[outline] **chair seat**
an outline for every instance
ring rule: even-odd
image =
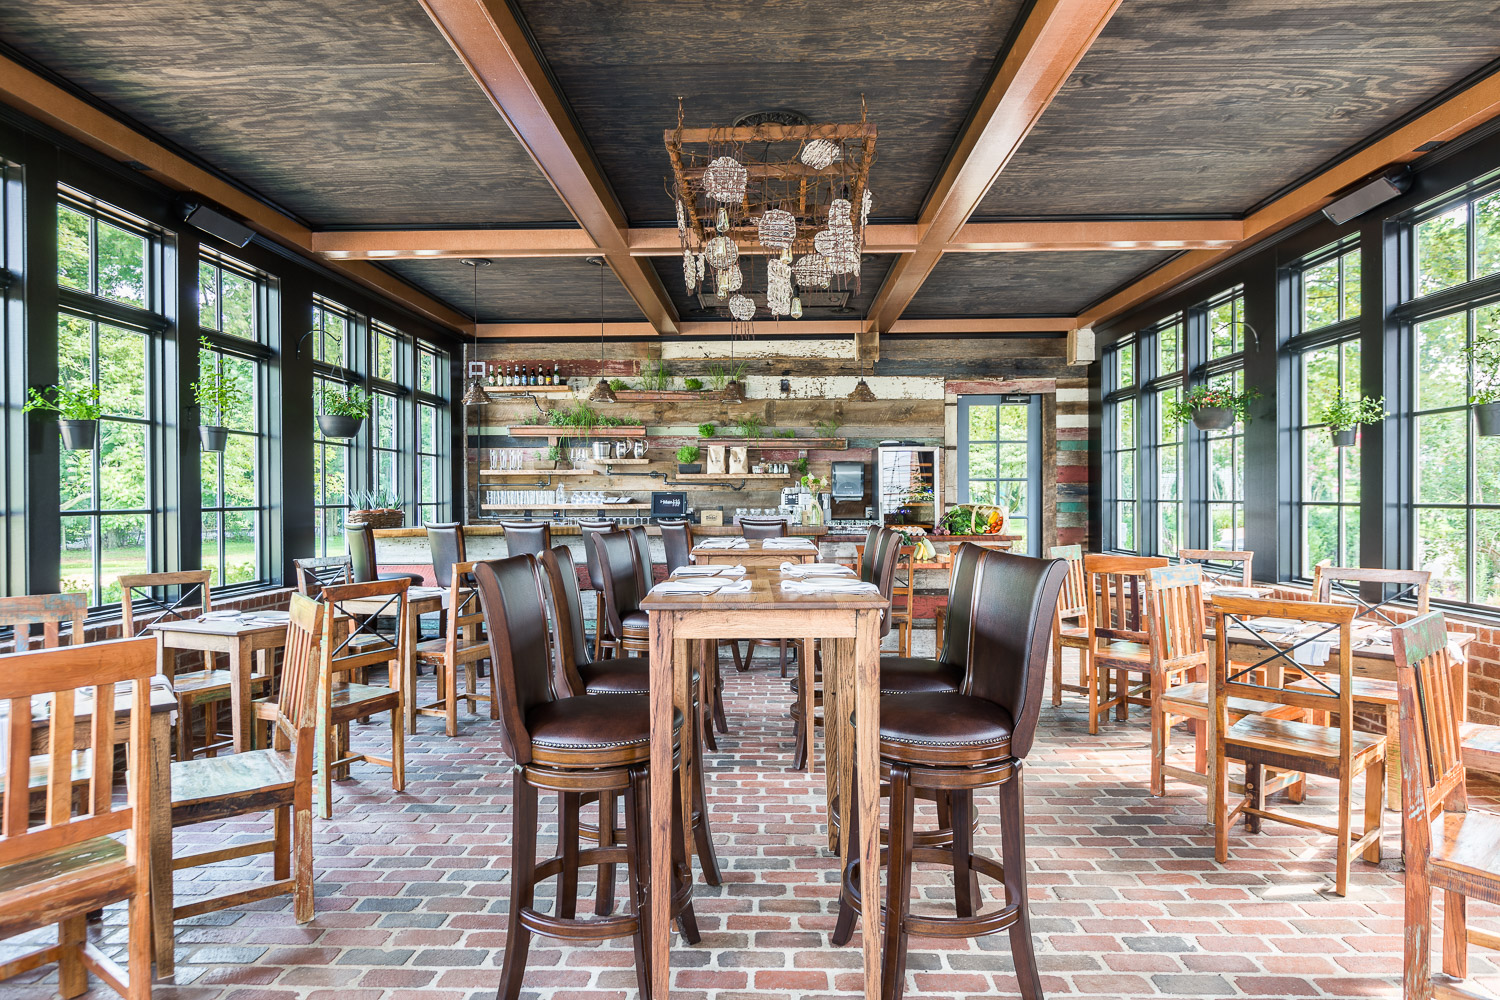
[[[1063,645],[1072,648],[1084,648],[1088,645],[1089,631],[1082,627],[1067,627],[1058,630],[1058,637]]]
[[[645,657],[619,657],[576,665],[586,692],[591,695],[649,695],[649,659]]]
[[[347,721],[347,718],[384,711],[388,703],[395,704],[399,694],[395,688],[351,683],[341,683],[333,686],[331,694],[331,709],[336,721]]]
[[[445,638],[439,637],[421,641],[416,645],[415,655],[418,662],[426,662],[441,661],[446,655],[447,642]]]
[[[1007,710],[987,700],[954,693],[920,693],[882,699],[880,703],[880,752],[883,757],[902,763],[963,766],[979,753],[987,760],[1008,757],[1013,721]]]
[[[1112,666],[1133,670],[1149,669],[1151,657],[1149,646],[1144,643],[1127,640],[1110,640],[1095,649],[1096,659],[1101,658],[1108,659]]]
[[[95,908],[103,902],[127,897],[135,879],[135,866],[126,861],[125,844],[110,837],[100,837],[62,847],[0,867],[0,937],[5,937],[55,921],[61,916]],[[38,894],[47,898],[51,911],[38,921],[33,901]]]
[[[1230,726],[1225,735],[1226,745],[1251,747],[1283,754],[1329,762],[1337,762],[1340,756],[1340,732],[1337,728],[1289,720],[1268,718],[1262,715],[1249,715]],[[1355,759],[1370,753],[1383,752],[1386,740],[1383,736],[1353,731],[1352,736],[1352,754]]]
[[[1364,677],[1354,677],[1352,681],[1352,698],[1356,702],[1394,707],[1399,701],[1396,681],[1383,680]],[[1320,674],[1318,678],[1308,677],[1286,684],[1287,689],[1303,690],[1324,693],[1330,689],[1337,693],[1340,688],[1340,677]]]
[[[1460,725],[1460,738],[1463,762],[1466,767],[1492,773],[1500,773],[1500,726],[1467,722]]]
[[[217,694],[222,690],[222,697],[228,698],[232,685],[232,678],[230,672],[224,669],[213,669],[197,671],[176,675],[172,681],[173,690],[179,698]]]
[[[621,622],[624,632],[629,635],[645,635],[649,633],[649,616],[647,612],[640,610],[636,610],[623,615]]]
[[[1209,702],[1209,686],[1205,681],[1172,686],[1162,693],[1163,704],[1196,708],[1206,713]],[[1247,698],[1232,697],[1228,700],[1228,711],[1235,715],[1259,714],[1277,711],[1288,707],[1277,702],[1255,700]]]
[[[171,764],[172,802],[173,807],[192,807],[231,797],[242,797],[254,793],[267,793],[274,799],[277,792],[290,793],[296,781],[291,753],[270,749],[263,749],[212,758],[199,758],[175,762]]]
[[[535,762],[566,767],[597,767],[622,766],[643,762],[649,758],[649,697],[637,694],[602,694],[559,699],[534,706],[527,714],[526,723]],[[674,730],[680,727],[683,721],[680,711],[674,710]]]
[[[1467,812],[1446,812],[1432,823],[1430,869],[1437,885],[1443,884],[1441,876],[1448,875],[1460,882],[1471,884],[1476,874],[1491,880],[1500,875],[1500,815],[1476,810]]]
[[[879,663],[881,695],[919,693],[953,693],[960,689],[963,679],[963,669],[959,665],[942,662],[932,658],[889,656],[882,656]]]

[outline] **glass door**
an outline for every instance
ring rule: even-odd
[[[1040,556],[1041,492],[1040,483],[1041,443],[1040,396],[1009,394],[1005,395],[967,395],[958,397],[958,450],[957,490],[959,503],[991,504],[1003,507],[1010,513],[1005,533],[1019,537],[1012,551]]]

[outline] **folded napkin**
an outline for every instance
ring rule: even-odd
[[[1246,624],[1259,632],[1278,634],[1290,634],[1298,632],[1304,627],[1303,623],[1277,618],[1261,618],[1251,620]]]
[[[879,594],[879,589],[875,584],[846,578],[826,577],[814,577],[805,579],[783,579],[780,585],[783,592],[801,594]]]
[[[699,543],[696,547],[708,550],[729,549],[741,547],[745,544],[743,539],[732,537],[717,537],[707,539]]]
[[[1327,640],[1313,640],[1296,646],[1292,651],[1292,659],[1299,664],[1309,666],[1322,666],[1328,661],[1332,644]]]
[[[713,565],[687,565],[676,568],[671,575],[674,579],[693,577],[710,577],[720,575],[721,571],[730,568]]]
[[[764,539],[762,547],[766,549],[803,549],[816,548],[815,543],[808,539],[799,537],[783,537]]]
[[[752,582],[747,578],[742,578],[737,580],[728,580],[715,592],[719,595],[736,594],[747,594],[752,592]]]
[[[1254,588],[1230,586],[1220,586],[1209,589],[1209,593],[1214,596],[1238,597],[1247,598],[1257,598],[1262,596],[1262,592]]]
[[[705,595],[714,593],[719,590],[720,586],[717,578],[697,578],[686,580],[670,580],[658,583],[651,589],[650,593],[656,595]]]
[[[780,567],[780,571],[783,576],[796,577],[851,577],[856,575],[852,568],[839,564],[831,563],[794,564],[790,562],[783,562]]]

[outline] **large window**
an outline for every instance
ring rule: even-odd
[[[1245,471],[1243,422],[1237,421],[1227,429],[1203,432],[1207,478],[1203,504],[1206,548],[1237,550],[1244,548],[1245,535],[1244,478]],[[1206,304],[1209,365],[1206,374],[1208,383],[1229,385],[1236,394],[1244,391],[1243,353],[1245,346],[1244,301],[1242,288],[1237,287]]]
[[[1010,516],[1006,532],[1019,536],[1015,551],[1039,555],[1040,486],[1035,473],[1040,467],[1040,407],[1038,397],[1030,395],[968,395],[959,397],[959,434],[958,503],[994,504],[1006,508]]]
[[[447,462],[447,384],[446,357],[420,343],[416,349],[417,477],[417,519],[419,523],[443,522],[449,518],[449,468]]]
[[[222,414],[199,412],[199,424],[225,426],[228,438],[223,451],[201,451],[202,567],[211,571],[213,586],[269,582],[268,502],[263,471],[270,465],[270,437],[267,427],[265,356],[267,352],[270,282],[267,277],[227,257],[205,254],[199,264],[199,330],[207,345],[200,353],[200,378],[215,372],[232,380],[237,391],[232,405]]]
[[[320,428],[314,427],[314,509],[316,554],[320,556],[337,555],[344,551],[344,515],[349,505],[349,491],[356,486],[349,477],[353,466],[351,440],[325,437]],[[351,312],[341,305],[320,297],[315,299],[312,336],[315,344],[315,367],[314,390],[315,404],[328,392],[345,392],[356,381],[347,364],[352,358],[354,318]]]
[[[159,569],[155,555],[160,499],[158,491],[160,457],[151,430],[160,423],[159,391],[152,362],[157,333],[166,327],[161,308],[159,240],[144,224],[110,208],[64,194],[57,211],[59,309],[57,359],[59,384],[69,389],[97,390],[101,411],[96,448],[59,452],[61,540],[60,580],[63,591],[85,591],[94,607],[120,600],[119,575]]]
[[[1108,520],[1107,547],[1123,551],[1138,551],[1138,528],[1137,435],[1139,399],[1136,368],[1137,344],[1132,340],[1126,340],[1117,345],[1105,355],[1105,375],[1109,391],[1105,406],[1105,446],[1103,458],[1107,481],[1106,516]]]
[[[1168,403],[1180,401],[1184,366],[1185,326],[1182,314],[1176,314],[1156,326],[1147,336],[1155,343],[1156,370],[1149,394],[1150,414],[1144,446],[1148,452],[1149,465],[1146,475],[1153,476],[1148,504],[1153,513],[1150,519],[1150,530],[1154,532],[1154,543],[1150,547],[1157,555],[1174,556],[1185,543],[1185,523],[1183,513],[1185,492],[1184,429],[1182,423],[1168,418]]]

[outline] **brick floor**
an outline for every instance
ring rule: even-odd
[[[1043,712],[1040,735],[1027,767],[1028,852],[1037,953],[1048,995],[1087,997],[1398,997],[1402,908],[1399,864],[1389,859],[1378,868],[1356,861],[1347,898],[1332,896],[1332,839],[1273,824],[1258,836],[1232,835],[1230,864],[1215,864],[1202,793],[1178,784],[1162,799],[1148,795],[1145,767],[1149,735],[1140,716],[1090,738],[1078,700]],[[155,986],[162,1000],[383,1000],[491,997],[497,985],[509,884],[508,765],[490,723],[467,720],[457,740],[443,738],[437,719],[422,719],[420,735],[408,739],[408,791],[391,795],[384,771],[356,764],[353,779],[338,786],[334,820],[316,823],[317,917],[297,926],[286,898],[179,922],[177,981]],[[674,995],[689,1000],[755,1000],[857,993],[862,981],[857,945],[835,950],[827,941],[835,916],[836,870],[820,826],[822,777],[789,772],[788,690],[768,660],[747,676],[725,665],[730,733],[708,759],[710,808],[725,885],[695,891],[702,944],[673,947]],[[1008,938],[1004,935],[973,941],[913,940],[907,996],[958,999],[1014,995]],[[627,998],[636,995],[628,941],[574,948],[541,939],[533,946],[524,995],[549,1000]],[[263,877],[264,858],[178,874],[178,899],[221,887],[247,865]],[[51,997],[56,973],[49,967],[0,984],[0,1000]],[[917,873],[918,907],[938,913],[951,900],[950,881],[935,869]],[[219,843],[262,833],[263,824],[235,822],[191,832],[194,839]],[[90,932],[116,953],[123,944],[123,909],[113,906]],[[1470,970],[1490,989],[1500,988],[1500,967],[1476,951]],[[1331,783],[1312,779],[1307,810],[1332,809]],[[1393,859],[1399,843],[1396,812],[1387,812],[1386,855]],[[1493,809],[1500,787],[1475,778],[1473,792]],[[998,826],[990,821],[977,837],[980,848],[998,851]],[[380,743],[383,725],[356,728],[355,743]],[[1470,918],[1495,928],[1498,910],[1475,905]],[[543,848],[555,828],[543,813]],[[0,944],[0,961],[20,949]],[[99,985],[86,996],[113,996]]]

